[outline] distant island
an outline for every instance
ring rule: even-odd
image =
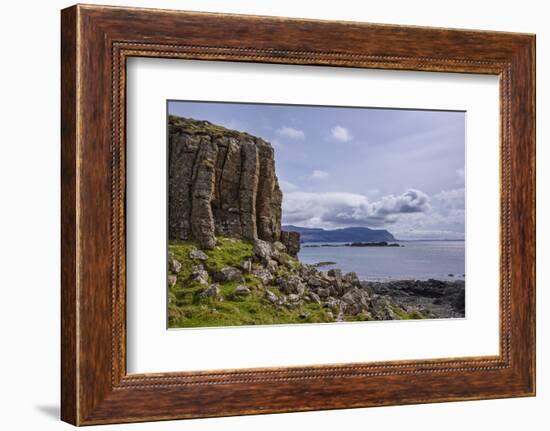
[[[386,241],[380,241],[376,242],[357,242],[337,244],[307,244],[303,246],[307,248],[316,247],[402,247],[404,246],[397,243],[390,243]]]
[[[320,228],[309,228],[290,225],[282,226],[283,231],[291,231],[300,233],[300,239],[302,243],[313,242],[339,242],[362,243],[378,243],[383,242],[396,241],[395,237],[388,231],[384,229],[372,229],[365,227],[350,227],[331,230],[327,230]]]

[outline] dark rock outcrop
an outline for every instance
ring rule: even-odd
[[[212,249],[216,244],[216,235],[247,240],[260,239],[271,242],[281,240],[281,214],[282,194],[275,171],[274,151],[271,145],[262,139],[248,134],[227,129],[209,122],[169,116],[169,129],[168,167],[169,175],[169,240],[195,239],[205,249]],[[286,247],[296,255],[299,248],[299,234],[284,235]]]

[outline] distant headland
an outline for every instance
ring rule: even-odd
[[[309,228],[290,225],[285,225],[282,230],[296,232],[300,233],[300,238],[302,243],[315,242],[320,242],[367,243],[367,244],[396,241],[396,238],[388,231],[384,229],[373,229],[365,227],[350,227],[331,230],[327,230],[320,228]]]

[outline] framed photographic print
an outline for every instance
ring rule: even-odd
[[[535,394],[535,64],[534,35],[81,5],[62,10],[62,420],[80,425],[526,396]]]

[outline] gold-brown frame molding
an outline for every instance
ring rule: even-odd
[[[76,425],[357,407],[535,395],[535,39],[534,35],[234,15],[77,5],[62,12],[62,419]],[[500,353],[496,356],[272,368],[128,375],[126,371],[125,272],[126,111],[126,58],[135,56],[185,59],[336,66],[343,67],[492,74],[500,77],[501,135],[501,213],[500,218],[501,234],[500,289]]]

